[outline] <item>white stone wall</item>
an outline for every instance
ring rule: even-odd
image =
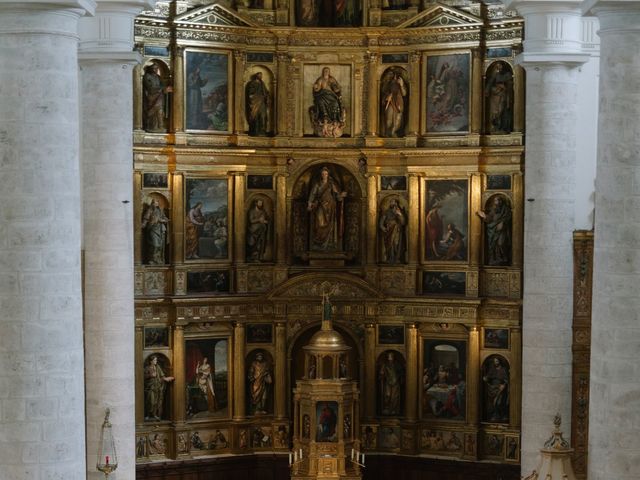
[[[640,478],[640,334],[640,59],[640,2],[636,1],[608,8],[608,2],[596,2],[603,6],[596,9],[601,25],[601,71],[598,163],[597,168],[594,285],[594,302],[592,324],[592,343],[588,475],[590,480],[628,480]]]
[[[77,22],[82,10],[61,10],[66,2],[61,1],[54,7],[0,2],[0,206],[0,477],[4,480],[84,480],[85,465],[83,341],[80,253],[80,182],[78,164],[78,139]]]

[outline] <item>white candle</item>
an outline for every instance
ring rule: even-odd
[[[300,455],[299,457],[301,461],[303,457],[303,451],[301,447],[300,449]]]
[[[298,453],[296,450],[294,453],[294,461],[297,462],[297,459]]]
[[[292,463],[292,454],[293,453],[289,452],[289,465],[293,464]]]
[[[354,450],[352,447],[351,452],[351,461],[353,461],[354,457]]]
[[[362,463],[364,466],[365,462],[365,454],[362,454]]]

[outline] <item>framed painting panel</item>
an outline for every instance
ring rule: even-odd
[[[229,293],[230,289],[230,270],[207,270],[205,271],[199,271],[187,272],[187,294],[220,294]]]
[[[247,324],[246,331],[246,342],[250,344],[253,343],[261,343],[268,344],[272,343],[273,335],[273,331],[272,324],[262,323],[258,323],[256,324]]]
[[[466,272],[438,271],[424,271],[422,278],[422,293],[428,295],[444,295],[448,296],[455,295],[465,295],[466,291]]]
[[[230,234],[232,227],[229,214],[230,196],[229,180],[225,178],[187,178],[185,188],[185,211],[184,230],[185,260],[219,260],[224,261],[229,259]]]
[[[484,328],[483,333],[483,348],[488,349],[500,349],[509,350],[509,328]]]
[[[191,452],[193,456],[215,453],[214,451],[227,450],[231,447],[231,439],[229,429],[203,429],[192,432],[190,440],[191,446]]]
[[[469,52],[462,52],[458,53],[438,54],[427,55],[425,63],[426,67],[426,89],[424,122],[426,133],[430,134],[457,133],[468,133],[470,122],[471,57]]]
[[[247,189],[272,190],[273,188],[273,175],[247,175]]]
[[[422,410],[424,418],[432,418],[464,421],[466,417],[466,399],[467,349],[466,342],[461,340],[431,339],[425,339],[423,345],[423,365]]]
[[[383,449],[400,449],[400,442],[401,434],[400,427],[392,426],[381,426],[379,430],[379,447]]]
[[[380,190],[398,190],[403,191],[407,190],[407,179],[405,175],[399,176],[386,176],[382,175],[381,178]]]
[[[233,124],[233,110],[230,106],[229,85],[231,85],[232,65],[229,52],[196,50],[186,50],[184,55],[185,75],[184,83],[185,87],[184,109],[185,113],[185,126],[187,131],[230,132]]]
[[[505,460],[511,462],[519,462],[520,460],[519,436],[515,436],[505,435]]]
[[[338,419],[338,403],[334,401],[320,401],[316,403],[316,417],[317,421],[316,434],[316,442],[327,442],[336,443],[338,439],[337,423]]]
[[[165,173],[143,173],[143,188],[159,188],[164,189],[168,188],[168,175]]]
[[[162,326],[158,327],[152,326],[146,327],[145,325],[144,330],[144,349],[153,348],[169,348],[169,328],[166,326]]]
[[[487,190],[511,190],[511,175],[487,175]]]
[[[404,345],[404,325],[378,325],[378,343],[382,345]]]
[[[425,185],[426,196],[425,215],[426,230],[425,260],[429,261],[448,262],[467,262],[468,256],[469,221],[468,215],[469,209],[468,179],[444,179],[442,180],[426,180]]]
[[[219,337],[215,338],[185,339],[186,415],[187,419],[194,419],[216,417],[229,418],[229,382],[230,378],[229,371],[230,360],[229,337]]]

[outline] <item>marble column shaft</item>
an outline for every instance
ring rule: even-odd
[[[623,480],[638,479],[640,468],[640,411],[638,400],[640,389],[640,365],[637,358],[640,348],[640,297],[638,289],[640,282],[640,152],[640,64],[640,1],[618,2],[598,1],[592,10],[600,19],[600,106],[598,128],[598,149],[596,185],[594,275],[592,325],[588,476],[590,480],[618,479]]]
[[[77,37],[78,18],[93,7],[93,2],[59,0],[55,2],[28,3],[0,1],[0,161],[2,168],[0,179],[0,389],[0,478],[15,480],[40,480],[57,478],[80,480],[85,479],[84,384],[81,273],[81,249]]]

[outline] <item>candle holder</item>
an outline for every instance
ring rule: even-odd
[[[105,418],[101,430],[100,442],[99,442],[96,467],[98,471],[104,473],[106,478],[117,469],[118,464],[116,451],[112,431],[112,426],[109,420],[110,413],[110,409],[106,408]]]
[[[303,449],[301,448],[299,449],[292,451],[294,452],[289,452],[289,465],[290,469],[294,472],[298,472],[297,471],[298,466],[302,463],[303,459]]]

